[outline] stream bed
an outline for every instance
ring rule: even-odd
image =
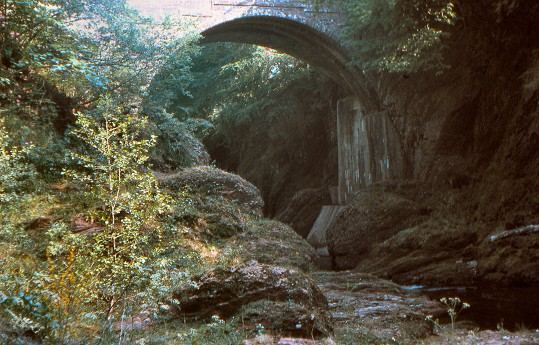
[[[419,291],[433,299],[438,300],[445,297],[459,297],[461,301],[470,304],[471,307],[462,311],[458,316],[457,321],[472,321],[478,325],[481,329],[486,329],[493,330],[502,329],[513,331],[525,329],[539,329],[539,287],[492,287],[488,286],[478,287],[448,288],[428,288],[427,287],[407,287]],[[440,323],[451,323],[448,314],[439,316]]]

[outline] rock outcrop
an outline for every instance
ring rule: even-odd
[[[477,250],[477,254],[478,270],[483,279],[491,283],[521,285],[539,284],[539,225],[533,225],[512,230],[504,231],[500,233],[489,236],[480,244]]]
[[[265,329],[277,331],[281,334],[309,337],[313,335],[328,335],[331,331],[331,318],[328,308],[326,298],[318,288],[308,276],[296,270],[252,262],[235,266],[215,269],[194,279],[192,284],[179,287],[172,297],[174,313],[183,318],[192,318],[207,319],[214,315],[224,318],[229,318],[235,315],[242,315],[243,319],[255,324],[262,324]]]
[[[238,206],[244,212],[257,216],[261,216],[264,204],[259,190],[249,182],[237,175],[215,168],[207,166],[196,166],[198,167],[188,168],[174,174],[166,174],[158,175],[160,185],[170,190],[174,190],[180,192],[188,190],[203,196],[209,196],[221,198]]]
[[[444,286],[469,285],[478,281],[477,268],[477,263],[474,249],[478,240],[477,234],[472,227],[461,221],[446,219],[440,220],[428,220],[415,226],[402,230],[387,240],[372,244],[372,249],[368,257],[363,258],[356,268],[357,271],[367,272],[404,284],[418,284],[430,286]]]
[[[346,209],[340,212],[335,221],[328,229],[326,235],[330,254],[334,256],[334,264],[336,269],[348,269],[355,268],[360,261],[371,252],[374,245],[387,239],[417,222],[416,218],[420,215],[420,209],[416,203],[396,194],[372,190],[361,193]]]

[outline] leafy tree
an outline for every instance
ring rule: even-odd
[[[105,93],[122,95],[122,99],[127,99],[131,102],[140,100],[154,75],[172,55],[186,59],[183,52],[192,40],[193,35],[185,35],[186,25],[180,21],[169,18],[160,23],[141,16],[123,0],[103,1],[66,1],[62,0],[28,1],[3,0],[0,4],[1,21],[0,49],[2,65],[0,72],[0,85],[10,94],[17,85],[26,80],[31,80],[35,83],[46,82],[49,88],[56,88],[73,100],[69,106],[78,109],[89,106]],[[15,101],[12,96],[6,103]]]
[[[0,323],[8,320],[22,332],[29,330],[52,343],[81,340],[87,325],[94,327],[101,316],[116,320],[143,308],[154,312],[164,298],[186,275],[182,267],[189,265],[191,258],[183,252],[176,252],[181,246],[180,230],[164,214],[170,201],[159,189],[148,160],[157,140],[153,132],[161,117],[152,116],[153,124],[138,110],[153,77],[166,63],[177,72],[176,85],[185,84],[189,77],[190,55],[197,52],[196,35],[184,33],[186,25],[170,18],[158,23],[142,17],[122,0],[73,1],[55,0],[28,1],[0,0],[0,173],[0,206],[4,215],[0,225],[0,260],[4,271],[0,275]],[[88,220],[96,223],[96,231],[86,235],[73,233],[72,217],[83,209]],[[67,167],[68,184],[55,174],[54,188],[50,186],[46,171],[60,171],[62,165]],[[44,219],[44,229],[34,233],[32,216],[36,214]],[[74,211],[64,209],[67,195],[70,203],[74,200]],[[20,196],[27,191],[29,201],[23,204]],[[39,214],[42,201],[50,206]],[[31,190],[34,179],[42,189]],[[65,130],[74,124],[72,131]]]
[[[194,122],[199,125],[189,128],[203,139],[214,159],[224,168],[238,172],[259,187],[265,196],[267,211],[271,213],[279,202],[294,190],[286,187],[292,181],[299,181],[295,188],[304,188],[319,184],[323,173],[320,166],[336,143],[331,144],[331,133],[334,129],[334,119],[331,115],[334,100],[338,97],[335,85],[304,63],[291,57],[266,48],[237,44],[211,44],[203,47],[202,53],[194,59],[191,71],[193,78],[189,88],[190,96],[180,93],[168,104],[167,112],[174,115],[175,119],[189,125]],[[302,174],[310,179],[299,179]]]
[[[196,35],[188,31],[188,24],[172,18],[167,18],[159,23],[141,16],[127,4],[126,0],[70,1],[58,0],[30,1],[2,0],[0,4],[0,58],[0,108],[1,116],[18,125],[9,127],[14,129],[14,136],[19,136],[22,131],[28,132],[34,145],[34,153],[29,156],[39,172],[56,174],[61,168],[67,147],[61,137],[65,131],[75,120],[74,112],[93,108],[104,94],[114,97],[117,104],[126,107],[139,107],[149,85],[157,71],[167,73],[175,69],[175,86],[188,84],[190,76],[189,69],[191,56],[197,52]],[[160,142],[173,148],[173,154],[177,155],[177,150],[193,154],[192,146],[198,153],[202,151],[198,142],[186,131],[171,130],[182,127],[173,124],[160,107],[146,107],[145,112],[155,124],[154,129],[160,130]],[[165,94],[153,98],[153,104],[163,104],[166,98]],[[61,135],[55,137],[54,130]]]
[[[425,1],[409,0],[309,0],[317,6],[327,3],[340,3],[346,10],[346,25],[344,33],[349,45],[354,49],[354,63],[364,69],[395,72],[434,71],[440,73],[450,66],[444,61],[443,50],[453,27],[459,20],[459,2],[447,0],[429,0]]]
[[[20,147],[16,146],[3,125],[3,122],[0,118],[0,204],[10,203],[16,201],[19,194],[24,190],[28,190],[35,178],[36,172],[34,167],[27,162],[27,155],[33,146],[29,143],[24,147]]]
[[[158,215],[166,208],[167,202],[164,195],[160,193],[154,176],[146,164],[149,150],[155,144],[155,137],[145,139],[141,137],[141,130],[146,124],[146,120],[133,114],[128,114],[109,101],[102,101],[96,111],[77,114],[77,127],[72,132],[87,145],[87,151],[74,154],[74,158],[85,168],[82,172],[72,171],[68,173],[81,183],[84,199],[95,206],[88,215],[104,227],[94,235],[90,256],[94,262],[95,288],[103,298],[107,299],[109,308],[106,314],[110,317],[117,302],[142,286],[149,275],[147,262],[151,254],[146,249],[152,247],[151,242],[160,236],[160,226],[157,222]]]

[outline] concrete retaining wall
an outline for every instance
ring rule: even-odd
[[[386,181],[402,177],[404,167],[402,149],[397,133],[387,113],[383,112],[365,114],[357,98],[349,97],[338,102],[337,117],[339,164],[339,204],[343,205],[350,201],[354,194],[362,188],[376,182]]]

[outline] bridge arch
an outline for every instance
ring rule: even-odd
[[[202,37],[201,44],[221,42],[232,42],[259,45],[277,50],[304,61],[320,69],[351,94],[355,95],[360,101],[364,111],[368,113],[379,110],[379,102],[377,94],[361,70],[350,64],[350,57],[346,50],[334,39],[328,35],[308,25],[295,20],[281,17],[264,15],[241,17],[220,23],[202,31]]]

